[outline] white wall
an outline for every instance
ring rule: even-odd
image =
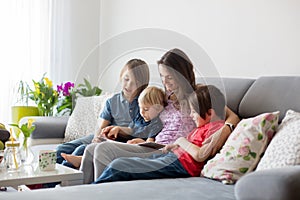
[[[100,24],[100,41],[105,43],[109,39],[133,30],[148,28],[164,29],[176,33],[181,34],[192,40],[200,46],[212,60],[219,74],[223,76],[236,77],[256,77],[264,75],[289,75],[293,74],[300,75],[300,36],[300,1],[294,0],[216,0],[212,1],[202,0],[102,0],[100,13],[101,17]],[[135,55],[143,57],[152,64],[163,54],[158,52],[151,57],[148,52],[143,55],[137,54]],[[124,46],[124,42],[119,42],[119,47]],[[131,42],[135,44],[134,37]],[[129,57],[125,57],[123,63]],[[176,41],[174,41],[174,48],[176,45]],[[142,54],[140,50],[137,52]],[[206,66],[201,66],[202,69]]]
[[[54,9],[53,13],[54,21],[53,39],[52,44],[53,48],[52,57],[52,69],[51,73],[54,82],[59,83],[69,81],[76,81],[76,83],[83,83],[83,78],[88,78],[91,82],[96,83],[98,77],[99,55],[97,46],[99,45],[100,7],[100,0],[65,0],[57,3],[53,3]]]

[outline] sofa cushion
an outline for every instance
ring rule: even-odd
[[[251,86],[244,96],[239,106],[239,116],[243,118],[247,118],[255,116],[259,114],[267,112],[280,111],[280,115],[279,122],[282,120],[287,110],[291,109],[300,111],[300,94],[299,89],[300,81],[300,77],[290,76],[271,76],[269,77],[261,77],[256,80]]]
[[[244,176],[236,183],[235,188],[235,195],[237,200],[293,200],[300,199],[300,178],[299,180],[300,174],[300,166],[290,166],[286,167],[273,169],[256,171],[248,174]]]
[[[300,165],[300,113],[296,112],[292,110],[288,110],[282,122],[279,126],[276,134],[267,149],[264,155],[258,165],[257,170],[269,169],[274,168],[278,168],[293,165]]]
[[[62,187],[46,189],[33,190],[29,192],[14,192],[14,194],[10,194],[7,192],[0,192],[0,199],[11,200],[21,199],[24,200],[39,200],[43,199],[52,200],[57,200],[61,199],[66,200],[83,200],[88,199],[119,200],[164,200],[169,199],[176,200],[180,200],[184,199],[189,200],[235,200],[234,193],[234,185],[223,185],[222,183],[212,180],[200,177],[191,177],[189,178],[159,179],[146,180],[124,181],[113,182],[102,184],[87,184],[75,186]]]
[[[260,159],[261,154],[264,152],[276,129],[278,124],[278,120],[279,112],[275,112],[271,113],[265,113],[257,116],[253,118],[244,119],[240,122],[236,128],[231,134],[223,147],[220,152],[213,158],[207,162],[203,169],[201,174],[206,177],[226,181],[229,183],[233,183],[246,173],[253,171],[257,164]]]
[[[100,119],[99,117],[102,109],[105,104],[106,99],[111,95],[107,94],[106,94],[104,95],[89,97],[81,97],[77,99],[76,105],[73,112],[70,117],[68,121],[66,129],[65,134],[64,142],[66,142],[77,139],[90,134],[94,134],[99,128],[100,123]]]

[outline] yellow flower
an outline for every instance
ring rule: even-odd
[[[46,86],[47,84],[50,89],[53,85],[52,81],[46,77],[44,79]]]
[[[52,116],[54,107],[57,103],[58,99],[57,91],[53,88],[53,84],[51,80],[48,78],[43,76],[46,74],[44,74],[40,81],[35,81],[33,80],[35,90],[31,90],[31,94],[30,98],[35,101],[35,102],[38,107],[40,115],[45,116]]]
[[[31,118],[28,119],[27,127],[29,130],[32,126],[32,124],[35,120]]]
[[[34,121],[35,120],[31,118],[29,119],[28,119],[26,123],[25,123],[20,126],[17,124],[8,124],[11,126],[17,127],[23,134],[26,138],[30,137],[31,133],[35,130],[35,126],[32,124]]]
[[[40,94],[40,87],[38,83],[35,83],[34,86],[37,94]]]

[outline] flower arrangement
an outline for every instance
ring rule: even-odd
[[[17,124],[8,124],[11,126],[17,127],[23,134],[24,138],[29,138],[31,134],[35,129],[35,126],[33,125],[34,119],[29,118],[26,123],[25,123],[20,126]]]
[[[57,105],[57,109],[58,115],[71,115],[72,111],[75,106],[76,100],[78,96],[82,96],[86,97],[91,96],[98,96],[100,95],[102,91],[99,87],[95,86],[92,86],[90,82],[86,79],[84,79],[84,83],[79,84],[76,88],[74,83],[70,82],[63,83],[59,85],[57,85],[57,89],[59,96],[58,104]]]
[[[21,161],[26,164],[30,164],[32,162],[33,158],[33,154],[28,148],[28,142],[27,144],[28,139],[32,133],[35,129],[36,127],[33,125],[34,119],[29,118],[26,123],[25,123],[20,126],[17,124],[9,124],[9,125],[17,128],[22,132],[24,137],[23,140],[21,150]],[[12,134],[12,129],[11,132]],[[19,137],[18,135],[17,137]]]
[[[57,106],[57,113],[60,115],[71,115],[71,114],[73,110],[73,99],[75,99],[75,91],[74,86],[75,84],[71,82],[66,82],[66,83],[59,85],[57,85],[57,91],[59,95],[59,98]]]
[[[38,81],[32,80],[34,87],[32,90],[26,82],[20,81],[18,92],[20,96],[21,100],[22,100],[28,103],[28,98],[34,101],[38,108],[39,114],[41,116],[52,116],[55,114],[56,116],[71,115],[76,102],[76,98],[79,96],[86,96],[84,97],[93,96],[99,96],[102,91],[98,86],[92,86],[90,82],[86,79],[84,79],[84,83],[79,84],[76,88],[74,83],[69,81],[58,85],[56,89],[53,88],[53,84],[51,80],[44,74],[42,78]],[[56,114],[54,109],[56,105]]]
[[[34,90],[31,90],[30,95],[30,99],[32,99],[36,104],[38,108],[40,117],[41,116],[52,116],[53,114],[53,109],[56,104],[57,104],[58,100],[58,92],[54,89],[53,88],[53,84],[51,80],[49,78],[45,77],[45,73],[41,80],[37,82],[33,80],[34,86]]]

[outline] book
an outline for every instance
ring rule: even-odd
[[[154,142],[143,142],[145,143],[140,143],[137,145],[142,146],[143,146],[156,149],[160,149],[164,147],[166,145],[156,143]]]

